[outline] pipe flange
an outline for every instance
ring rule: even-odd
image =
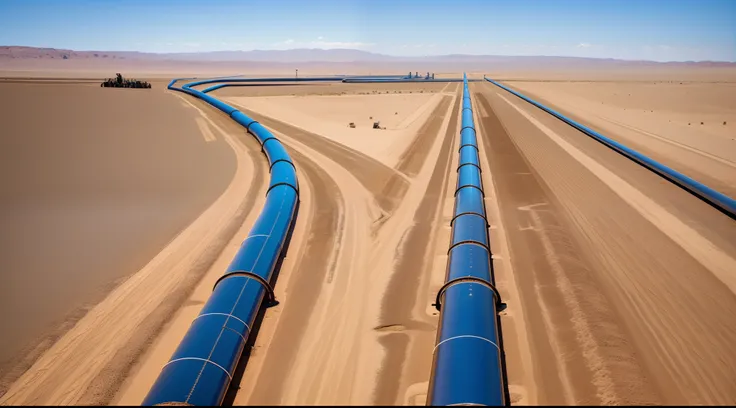
[[[486,280],[480,278],[469,276],[454,279],[445,283],[440,289],[437,294],[435,304],[431,304],[439,311],[441,311],[441,298],[445,291],[450,287],[460,283],[471,282],[482,284],[492,290],[496,304],[497,312],[503,311],[506,307],[506,304],[502,302],[500,294],[495,286]]]
[[[232,271],[220,277],[215,283],[213,287],[213,292],[218,284],[226,279],[230,277],[237,276],[242,276],[256,280],[259,283],[263,286],[267,293],[268,302],[267,307],[271,307],[279,304],[275,297],[275,293],[271,285],[262,277],[250,271]]]

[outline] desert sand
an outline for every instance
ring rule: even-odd
[[[549,106],[553,106],[568,115],[672,168],[706,184],[732,197],[736,197],[736,82],[715,83],[690,81],[614,82],[523,82],[509,81],[508,84]]]
[[[508,307],[500,317],[512,404],[736,404],[736,356],[731,346],[736,340],[736,223],[712,207],[545,113],[490,84],[471,84],[477,125],[497,284]],[[424,405],[437,326],[437,312],[431,305],[444,279],[457,164],[460,88],[457,84],[302,84],[224,88],[213,93],[266,126],[285,144],[297,167],[302,201],[293,235],[275,287],[280,304],[265,311],[225,401],[235,405],[362,404]],[[167,103],[185,111],[189,131],[205,143],[224,142],[236,168],[198,216],[178,236],[113,290],[50,348],[0,398],[0,403],[72,403],[139,404],[208,297],[213,284],[231,260],[262,206],[268,170],[257,143],[223,114],[205,104],[176,92],[161,92]],[[666,78],[689,78],[687,83],[648,83],[653,71],[629,72],[617,83],[573,76],[531,70],[509,84],[682,171],[724,190],[735,187],[728,167],[736,153],[728,132],[714,125],[683,126],[691,114],[731,122],[735,104],[723,84],[706,83],[701,72],[668,72]],[[374,119],[387,129],[370,129]],[[483,78],[480,71],[468,73],[471,78]]]
[[[4,127],[2,155],[3,215],[3,310],[7,310],[2,323],[12,335],[3,335],[3,357],[11,357],[3,367],[3,403],[103,403],[111,398],[108,393],[173,310],[177,310],[235,230],[232,225],[256,198],[247,196],[252,177],[259,177],[248,154],[234,154],[229,135],[213,123],[205,133],[189,105],[163,91],[160,82],[154,90],[104,89],[99,86],[4,84],[3,97],[15,99],[2,111]],[[250,148],[258,153],[257,143]]]
[[[498,199],[499,223],[494,235],[506,235],[509,251],[497,253],[504,290],[513,282],[510,295],[521,307],[511,307],[502,319],[512,398],[546,404],[728,404],[736,401],[736,388],[731,380],[736,374],[736,356],[729,345],[736,341],[736,277],[736,226],[731,219],[689,194],[529,104],[487,83],[472,86],[481,126],[482,150],[488,163]],[[516,328],[523,319],[527,346],[517,350],[519,334],[509,334],[506,327]],[[672,162],[686,161],[687,148],[678,156],[669,156]],[[534,382],[536,396],[530,396],[524,382]],[[526,357],[535,363],[531,367],[513,363]]]
[[[444,227],[439,210],[451,172],[447,168],[458,123],[457,85],[444,86],[449,90],[426,96],[413,104],[397,105],[398,95],[329,96],[317,95],[290,98],[299,106],[315,105],[332,115],[297,118],[300,127],[249,109],[256,102],[268,106],[270,96],[260,103],[251,97],[234,97],[243,111],[268,127],[286,144],[294,158],[303,190],[299,218],[276,289],[281,304],[267,310],[237,392],[230,400],[236,404],[337,404],[402,403],[426,391],[421,386],[407,396],[407,391],[414,383],[427,384],[429,359],[424,353],[433,346],[436,318],[427,308],[434,296],[429,285],[430,271],[444,274],[430,262],[415,268],[416,259],[433,260],[434,244],[433,232]],[[177,319],[153,347],[162,352],[152,353],[123,388],[117,404],[139,403],[197,311],[194,307]],[[343,135],[347,143],[338,143],[329,136],[315,133],[326,122],[344,123],[354,112],[330,108],[358,102],[364,111],[387,112],[400,105],[406,112],[394,124],[395,129],[373,130]],[[381,154],[371,155],[369,143],[363,151],[350,147],[372,133],[378,138],[394,137],[393,143],[411,147],[415,141],[423,145],[399,150],[408,152],[385,164]],[[413,117],[400,132],[399,124]],[[388,379],[403,377],[401,385]],[[437,161],[446,163],[437,172]],[[414,364],[402,367],[410,357]],[[420,352],[413,350],[421,339]]]
[[[2,311],[3,342],[0,371],[4,375],[13,373],[12,367],[37,354],[112,289],[143,266],[221,194],[234,174],[235,163],[231,149],[221,140],[205,140],[186,108],[159,90],[139,92],[99,88],[98,84],[80,84],[0,83],[3,108],[0,112],[3,136],[0,151],[0,241],[0,267],[3,271],[0,298]]]

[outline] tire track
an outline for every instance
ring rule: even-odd
[[[397,379],[401,378],[410,341],[410,335],[403,330],[432,332],[433,328],[429,323],[416,321],[412,314],[418,295],[418,286],[420,276],[428,271],[431,266],[432,241],[447,190],[451,159],[458,124],[459,108],[461,100],[459,94],[452,108],[450,121],[444,136],[437,162],[420,205],[415,213],[413,226],[409,229],[401,246],[401,254],[396,256],[396,267],[382,301],[379,331],[389,331],[379,339],[386,351],[375,392],[376,398],[374,402],[379,405],[395,405],[398,399],[400,383]],[[431,149],[432,141],[437,138],[442,119],[435,125],[428,122],[423,127],[425,134],[420,133],[415,140],[427,145],[426,152],[415,150],[410,154],[419,156],[423,162]],[[423,372],[428,373],[431,360],[427,360],[428,353],[419,360],[426,363],[427,369]],[[445,96],[442,109],[446,110],[452,98]],[[426,381],[426,378],[408,378],[407,383]],[[407,155],[407,161],[414,161],[413,156]],[[436,122],[438,107],[433,115]]]
[[[402,174],[374,159],[362,153],[319,135],[263,115],[247,109],[241,105],[233,104],[239,106],[243,113],[253,118],[263,125],[280,133],[286,134],[293,139],[305,144],[339,164],[347,170],[369,191],[374,195],[376,201],[382,210],[390,216],[399,204],[406,193],[409,183]],[[385,222],[385,215],[379,222]]]
[[[298,348],[293,346],[300,344],[303,335],[308,326],[308,319],[304,316],[310,316],[313,311],[323,284],[334,266],[331,254],[340,248],[341,235],[337,231],[343,223],[339,220],[343,215],[340,209],[343,198],[339,188],[331,176],[315,162],[295,148],[284,142],[302,175],[300,179],[309,183],[311,190],[313,217],[309,226],[304,254],[298,263],[299,269],[295,276],[290,280],[288,290],[289,294],[275,332],[269,346],[269,351],[265,359],[254,390],[247,402],[252,405],[280,405],[285,384],[283,379],[287,377],[298,352]]]
[[[507,229],[512,269],[519,274],[520,294],[525,306],[527,324],[533,328],[542,329],[547,335],[543,337],[531,335],[534,360],[539,362],[537,378],[541,403],[556,404],[589,404],[644,403],[653,401],[651,394],[644,389],[644,375],[632,357],[635,352],[626,346],[625,336],[610,305],[591,278],[595,269],[586,259],[569,230],[553,195],[549,194],[535,168],[529,164],[502,124],[485,95],[476,92],[476,97],[485,115],[480,116],[481,138],[485,146],[484,151],[493,173],[502,217],[505,225],[514,226]]]
[[[736,194],[736,188],[733,183],[733,169],[736,164],[724,158],[683,143],[643,130],[603,116],[597,116],[602,120],[619,127],[644,135],[645,139],[639,139],[614,131],[603,129],[601,123],[595,123],[588,118],[584,117],[579,114],[560,107],[548,99],[540,97],[532,92],[522,92],[544,105],[552,108],[571,119],[607,136],[645,155],[650,158],[694,179],[699,181],[714,189],[732,197]],[[674,150],[679,150],[688,155],[678,158],[679,155],[673,155]],[[505,82],[505,85],[516,91],[521,93],[519,88]],[[703,160],[707,160],[708,166],[704,167]],[[567,126],[565,122],[559,122]]]
[[[411,143],[402,154],[396,166],[396,170],[412,177],[416,176],[419,172],[424,164],[445,117],[447,109],[452,101],[452,96],[443,96],[441,101],[434,110],[426,122],[424,123]]]
[[[565,276],[575,297],[563,298],[562,308],[549,303],[551,319],[567,321],[574,336],[567,340],[559,336],[561,347],[570,341],[587,341],[575,315],[581,312],[590,327],[590,337],[597,342],[598,353],[584,351],[583,358],[587,372],[571,372],[573,386],[590,382],[602,403],[600,384],[603,379],[594,375],[596,365],[607,366],[619,404],[728,404],[736,401],[736,389],[732,380],[736,375],[736,367],[732,344],[736,341],[736,296],[712,273],[714,258],[700,259],[683,250],[681,241],[698,238],[664,232],[674,228],[671,223],[652,221],[667,215],[666,211],[658,210],[643,214],[629,193],[621,195],[629,183],[656,203],[672,201],[671,209],[699,231],[721,230],[727,242],[718,244],[733,258],[734,223],[722,224],[723,216],[681,190],[575,130],[544,117],[526,112],[527,104],[510,103],[496,92],[485,92],[484,104],[489,112],[495,111],[509,130],[508,137],[549,200],[547,205],[572,245],[573,254],[587,270],[586,274],[578,274],[564,266],[547,274],[553,276],[563,273],[555,288],[540,286],[542,298],[551,299],[544,291],[565,293]],[[547,403],[556,393],[549,386],[554,372],[549,361],[539,360],[546,334],[533,336],[532,350],[539,365],[540,403]],[[523,298],[537,300],[530,286],[540,279],[515,266]],[[527,329],[534,334],[535,300],[525,307],[529,315]],[[601,164],[624,181],[614,185],[596,163]],[[516,264],[523,258],[536,258],[536,253],[525,251],[511,257]],[[504,218],[513,216],[513,203],[502,203]],[[533,219],[519,227],[539,229],[540,222]],[[580,304],[577,311],[566,302],[576,299]],[[611,311],[601,315],[596,308],[602,306]],[[576,399],[590,395],[581,388]],[[540,210],[542,228],[549,229]],[[512,250],[522,244],[511,240]],[[566,256],[555,248],[551,251],[558,256]],[[698,251],[709,248],[696,244]],[[576,147],[571,149],[562,140]],[[556,323],[555,328],[565,328]]]

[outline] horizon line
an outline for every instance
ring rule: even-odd
[[[262,49],[247,49],[206,50],[192,51],[162,52],[130,50],[102,50],[92,49],[88,50],[25,45],[0,45],[0,48],[26,48],[42,50],[49,50],[79,52],[132,53],[163,56],[172,55],[199,55],[219,53],[277,52],[308,51],[353,51],[371,55],[395,58],[418,59],[456,56],[471,57],[502,57],[525,58],[562,58],[584,60],[598,60],[632,62],[642,62],[658,64],[679,63],[716,63],[736,65],[736,61],[720,60],[674,60],[662,61],[638,59],[625,59],[609,57],[589,57],[541,54],[529,55],[499,54],[482,54],[462,53],[432,54],[416,56],[389,54],[353,48],[318,48]],[[363,61],[323,61],[315,60],[311,62],[332,62],[336,63],[355,62],[365,62]],[[233,60],[221,60],[220,62],[227,62]]]

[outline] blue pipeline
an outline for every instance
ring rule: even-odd
[[[212,294],[194,321],[169,361],[162,369],[156,381],[143,401],[143,405],[175,404],[184,405],[220,405],[225,396],[249,336],[259,310],[264,303],[270,304],[274,302],[271,280],[276,266],[282,254],[287,237],[294,222],[299,199],[299,187],[293,162],[281,142],[260,124],[229,105],[189,87],[175,88],[173,80],[168,89],[185,92],[209,103],[227,114],[242,126],[259,141],[269,161],[271,178],[262,211],[225,273],[216,283]]]
[[[264,82],[340,82],[345,79],[351,77],[341,76],[327,76],[325,77],[280,77],[258,78],[230,78],[226,79],[216,78],[211,78],[189,83],[183,86],[182,89],[189,88],[201,85],[223,82],[226,82],[230,84],[241,83]],[[376,78],[386,78],[383,76],[379,76]]]
[[[401,76],[382,75],[380,76],[341,76],[319,77],[304,77],[300,78],[292,77],[254,78],[235,78],[231,77],[221,78],[212,78],[187,84],[182,88],[189,88],[207,84],[217,84],[200,91],[203,93],[208,93],[226,87],[233,87],[242,86],[241,83],[282,82],[332,82],[355,83],[384,83],[389,82],[394,83],[425,82],[462,82],[462,79],[454,78],[425,79],[421,78],[417,79],[408,79]]]
[[[347,78],[342,80],[343,83],[413,83],[418,82],[422,83],[427,82],[437,82],[441,83],[454,82],[464,82],[464,79],[454,78],[446,78],[424,79],[423,78],[415,79],[402,78],[398,79],[385,79],[377,78],[379,79],[363,78]],[[470,80],[470,82],[478,81],[480,80]]]
[[[730,217],[736,220],[736,200],[705,185],[666,166],[624,145],[601,134],[537,102],[524,95],[493,80],[483,77],[489,82],[534,105],[568,124],[641,165],[688,191]]]
[[[186,80],[195,79],[197,78],[174,78],[176,79],[172,79],[170,83],[167,86],[168,89],[173,89],[174,84],[175,84],[179,81]]]
[[[497,312],[504,307],[494,283],[487,218],[472,108],[467,79],[464,73],[461,136],[454,213],[451,222],[452,229],[445,283],[438,293],[435,305],[440,312],[439,325],[430,380],[427,405],[476,405],[499,406],[505,405],[506,396],[497,320]]]
[[[214,78],[190,84],[188,86],[196,86],[211,83],[219,83],[203,90],[202,93],[208,93],[224,87],[229,87],[246,86],[241,83],[276,82],[344,82],[349,79],[360,79],[369,82],[380,80],[387,80],[402,79],[403,77],[399,75],[378,75],[374,76],[340,76],[318,77],[305,77],[299,78],[295,77],[283,78],[238,78],[228,77],[229,79]]]

